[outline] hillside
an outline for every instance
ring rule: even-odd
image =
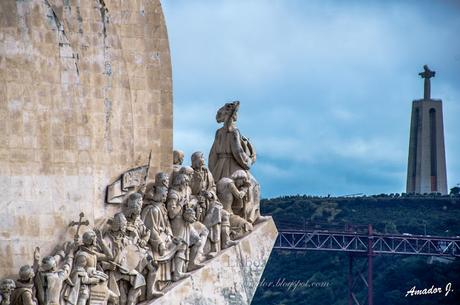
[[[319,223],[323,226],[342,228],[347,224],[362,225],[372,224],[376,232],[387,233],[402,233],[453,236],[460,236],[460,197],[438,196],[418,196],[381,195],[368,197],[327,197],[293,196],[262,200],[262,212],[273,216],[279,228],[299,228]],[[279,305],[302,304],[343,305],[347,304],[347,283],[348,255],[343,253],[310,251],[306,252],[295,252],[274,250],[271,256],[252,304],[257,305]],[[450,261],[433,261],[429,258],[416,256],[375,256],[374,263],[374,305],[439,304],[459,304],[460,294],[460,260]],[[442,294],[423,296],[405,297],[406,292],[414,286],[418,289],[429,288],[433,285],[444,288],[450,281],[454,290],[447,297]],[[362,265],[366,260],[360,259],[357,264]],[[363,288],[361,297],[365,297]]]

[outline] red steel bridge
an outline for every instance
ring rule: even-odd
[[[354,305],[373,304],[373,256],[383,254],[416,255],[447,257],[460,257],[460,236],[452,237],[446,237],[425,235],[399,234],[387,234],[375,233],[371,225],[367,225],[364,231],[362,226],[355,226],[347,225],[343,227],[331,227],[327,229],[315,224],[305,225],[301,228],[287,229],[282,228],[291,226],[278,223],[279,232],[274,249],[305,251],[309,250],[318,251],[336,251],[349,253],[348,284],[348,305]],[[354,291],[361,280],[367,290],[367,299],[359,301]],[[367,262],[357,274],[353,270],[354,260],[360,257],[365,257]],[[367,265],[367,275],[365,274]]]

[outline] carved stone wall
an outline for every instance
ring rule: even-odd
[[[31,262],[34,246],[40,246],[44,254],[64,239],[69,221],[76,219],[82,210],[92,222],[112,213],[115,207],[106,207],[104,203],[105,187],[121,173],[135,166],[146,164],[152,150],[151,175],[160,170],[168,170],[172,161],[172,90],[170,53],[166,28],[160,0],[0,0],[0,239],[0,277],[16,274],[20,265]]]

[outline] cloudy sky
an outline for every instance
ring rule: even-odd
[[[263,197],[294,194],[341,195],[360,193],[369,194],[399,192],[405,191],[411,100],[423,97],[423,82],[418,75],[425,63],[438,73],[432,81],[432,96],[443,100],[448,180],[449,188],[460,183],[460,34],[460,1],[385,1],[223,0],[162,0],[169,34],[173,66],[174,104],[174,146],[185,151],[187,162],[192,152],[200,150],[208,154],[218,125],[215,121],[215,111],[227,101],[241,100],[238,125],[240,130],[256,147],[259,156],[252,172],[261,183]]]

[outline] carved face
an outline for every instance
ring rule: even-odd
[[[155,178],[155,185],[157,186],[161,186],[168,187],[169,185],[169,178],[168,174],[160,172],[160,173],[157,174]]]
[[[173,164],[176,165],[182,165],[184,157],[184,153],[183,152],[178,150],[174,150],[173,153]]]
[[[236,187],[238,187],[238,188],[242,186],[246,183],[248,182],[248,177],[245,171],[243,170],[237,170],[231,175],[231,179],[233,179],[235,183]]]
[[[130,214],[132,217],[136,217],[140,216],[143,203],[143,199],[141,198],[140,198],[136,200],[136,204],[134,204],[131,206],[130,207]]]
[[[237,188],[238,186],[238,188],[243,186],[245,184],[246,180],[245,178],[239,178],[235,180],[235,184]]]
[[[15,288],[15,283],[13,280],[9,279],[4,279],[0,281],[0,293],[7,295],[8,294]]]
[[[194,169],[198,169],[204,166],[205,165],[205,161],[204,158],[203,153],[199,152],[197,152],[192,155],[192,166]]]
[[[148,200],[154,200],[155,192],[155,187],[150,187],[146,193],[145,192],[144,198]]]
[[[189,179],[193,176],[194,172],[194,169],[192,167],[188,166],[182,166],[179,171],[179,174],[183,174],[187,176]]]
[[[112,224],[112,230],[116,232],[120,231],[124,233],[126,232],[127,222],[126,218],[123,213],[117,213],[114,217]]]
[[[143,204],[143,196],[139,193],[136,192],[129,195],[127,205],[127,217],[130,217],[135,218],[139,216],[141,212]]]
[[[88,231],[83,234],[83,241],[84,245],[89,246],[90,246],[94,245],[96,240],[96,236],[95,232],[91,231]]]
[[[35,274],[33,269],[32,267],[28,265],[25,265],[21,267],[19,271],[19,278],[24,281],[27,281],[33,278],[34,278]]]
[[[57,265],[56,262],[55,258],[52,256],[46,256],[48,257],[44,257],[42,261],[42,268],[45,272],[49,271],[53,271],[55,270]]]
[[[235,121],[237,120],[237,114],[239,107],[239,101],[235,101],[230,103],[226,103],[224,106],[219,109],[216,115],[216,119],[217,123],[223,123],[227,120],[230,115],[232,115],[232,120]]]
[[[168,193],[168,189],[165,187],[160,187],[162,188],[157,188],[154,197],[154,201],[159,202],[166,202]]]

